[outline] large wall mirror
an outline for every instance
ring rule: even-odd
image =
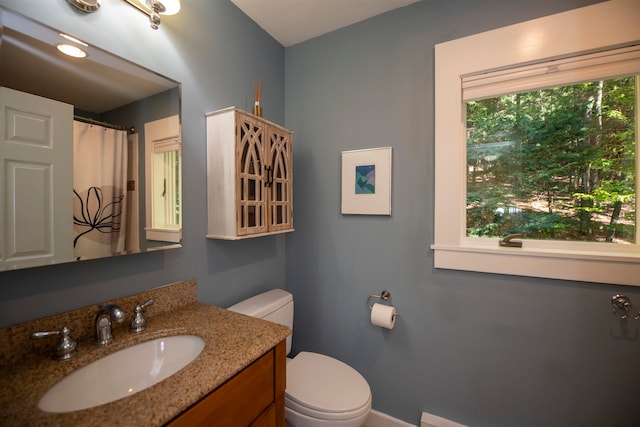
[[[139,66],[8,9],[0,9],[0,271],[179,247],[181,243],[181,186],[180,83]],[[151,206],[161,206],[172,221],[169,233],[156,233],[157,225],[147,224]],[[149,139],[172,154],[160,156],[166,163],[156,160],[152,176],[147,172]],[[85,58],[71,57],[60,52],[58,45],[69,44],[85,52]],[[161,126],[165,133],[149,135],[145,145],[145,129],[149,124],[167,122],[172,126]]]

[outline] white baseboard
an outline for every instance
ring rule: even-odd
[[[421,421],[421,427],[467,427],[463,425],[449,420],[444,418],[440,417],[424,412],[423,411]]]
[[[416,427],[415,425],[407,423],[401,420],[392,417],[388,415],[375,410],[372,410],[367,418],[365,422],[365,427]]]

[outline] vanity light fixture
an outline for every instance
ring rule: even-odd
[[[71,5],[84,12],[89,13],[97,11],[101,5],[101,0],[67,0]]]
[[[126,0],[122,0],[124,1],[149,17],[150,23],[152,29],[158,29],[161,22],[160,15],[173,15],[178,13],[181,7],[180,0]],[[140,3],[144,2],[144,6]]]
[[[160,15],[173,15],[178,13],[181,7],[180,0],[123,0],[132,7],[149,17],[151,28],[158,29],[161,22]],[[101,0],[67,0],[67,2],[79,10],[83,12],[89,13],[97,11],[101,5]]]

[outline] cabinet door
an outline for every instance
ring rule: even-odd
[[[291,133],[272,126],[267,126],[268,140],[267,150],[269,174],[268,187],[267,187],[269,203],[268,208],[268,222],[270,231],[274,231],[290,229],[293,227],[292,176],[292,162]]]
[[[205,427],[220,426],[239,427],[250,426],[255,419],[255,427],[268,427],[278,424],[275,419],[278,408],[274,407],[276,374],[285,375],[281,372],[276,372],[275,366],[275,350],[270,350],[256,361],[166,425],[169,427]],[[284,409],[284,402],[280,402],[282,409]]]
[[[236,134],[237,142],[236,146],[237,178],[236,192],[237,232],[238,236],[267,232],[267,206],[266,199],[267,195],[265,190],[266,174],[264,155],[265,135],[265,128],[262,122],[256,120],[248,115],[238,113],[236,123],[237,129]]]
[[[272,404],[257,418],[250,424],[250,427],[276,427],[277,423],[276,422],[276,411],[275,404]]]

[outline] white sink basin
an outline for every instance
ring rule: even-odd
[[[44,411],[58,413],[76,411],[102,405],[132,395],[153,385],[169,377],[193,361],[200,353],[204,347],[204,340],[197,336],[180,335],[155,339],[132,346],[111,354],[75,371],[57,383],[43,395],[38,404],[39,408]]]

